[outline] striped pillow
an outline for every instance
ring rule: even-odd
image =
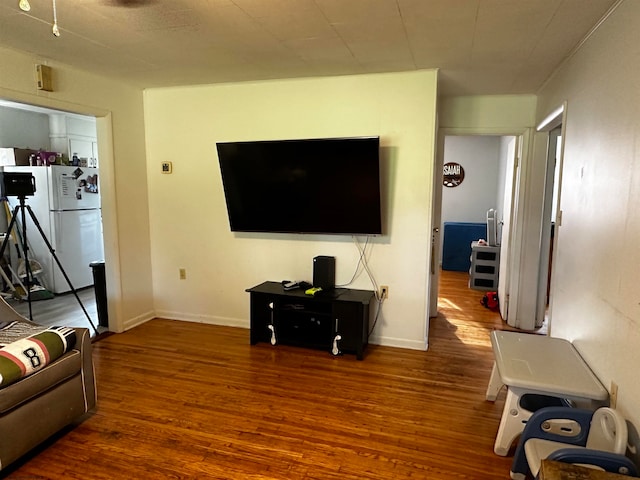
[[[15,341],[0,347],[0,388],[5,387],[19,380],[40,370],[60,357],[74,347],[76,340],[75,329],[67,327],[51,327],[40,332]]]

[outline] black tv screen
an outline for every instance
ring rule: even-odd
[[[262,232],[373,235],[382,233],[380,199],[379,137],[357,137],[351,138],[286,140],[216,143],[231,230],[242,232]]]

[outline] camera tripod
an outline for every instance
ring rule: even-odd
[[[19,211],[21,216],[20,220],[22,228],[20,241],[25,263],[26,285],[27,300],[29,309],[29,319],[32,320],[32,311],[31,286],[34,278],[29,259],[29,249],[27,239],[26,210],[40,234],[50,253],[60,270],[72,292],[79,304],[93,330],[98,334],[98,330],[91,319],[78,294],[55,252],[30,206],[25,203],[26,195],[18,195],[19,204],[14,207],[11,220],[7,229],[7,234],[4,239],[0,248],[0,258],[3,258],[6,248],[8,244],[11,231],[15,227]]]

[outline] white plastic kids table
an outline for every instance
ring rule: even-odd
[[[568,399],[583,403],[602,402],[608,400],[608,393],[571,343],[567,340],[535,334],[495,330],[490,335],[495,360],[486,394],[486,400],[494,401],[503,385],[507,385],[507,394],[503,411],[494,446],[494,451],[497,455],[506,456],[514,440],[522,431],[526,422],[533,413],[520,406],[520,398],[526,394],[536,394]]]

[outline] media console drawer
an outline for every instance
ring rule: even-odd
[[[284,344],[323,349],[335,355],[342,353],[355,353],[358,360],[362,360],[368,340],[371,305],[375,298],[373,291],[338,288],[311,296],[307,295],[301,290],[285,291],[280,282],[266,282],[246,290],[250,295],[250,343],[269,342],[273,345]]]

